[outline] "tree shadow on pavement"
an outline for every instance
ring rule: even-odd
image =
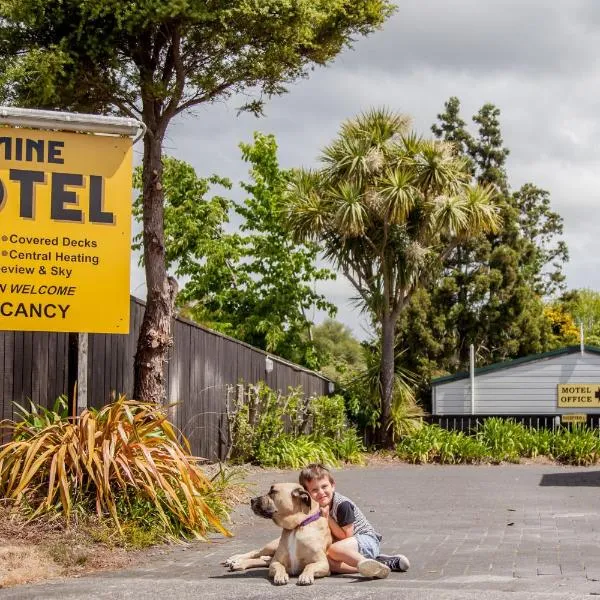
[[[539,486],[562,486],[583,487],[587,486],[596,487],[600,487],[600,471],[588,471],[584,472],[552,473],[542,475]]]

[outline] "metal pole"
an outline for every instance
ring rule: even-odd
[[[472,343],[470,346],[470,369],[471,407],[471,414],[474,415],[475,413],[475,359],[474,346]]]
[[[83,411],[88,408],[87,381],[88,353],[88,333],[78,333],[78,358],[77,367],[78,371],[77,376],[77,415],[80,416]]]

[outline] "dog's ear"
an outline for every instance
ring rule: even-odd
[[[304,489],[300,487],[298,488],[297,488],[292,492],[292,496],[295,497],[300,498],[301,502],[310,508],[311,506],[311,499],[309,493]]]

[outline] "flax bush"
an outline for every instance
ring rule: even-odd
[[[68,519],[74,511],[95,511],[102,518],[110,515],[119,532],[133,522],[160,532],[164,538],[205,538],[210,530],[228,534],[217,513],[222,512],[212,484],[199,467],[199,459],[190,455],[186,439],[181,443],[163,408],[157,405],[129,400],[123,396],[100,410],[87,409],[73,422],[48,409],[21,410],[23,418],[18,422],[4,421],[1,425],[13,434],[13,439],[0,448],[0,494],[18,508],[28,510],[31,519],[50,513],[58,513]]]

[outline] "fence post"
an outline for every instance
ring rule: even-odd
[[[76,404],[78,417],[88,406],[87,379],[88,355],[88,333],[78,333],[78,347],[77,370],[77,393]]]

